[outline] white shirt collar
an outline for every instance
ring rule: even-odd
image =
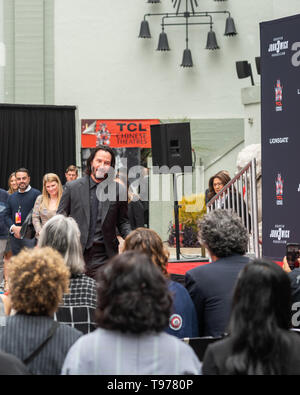
[[[22,192],[18,189],[19,194],[20,193],[24,193],[28,192],[31,188],[31,187],[29,184],[27,188],[24,192]]]

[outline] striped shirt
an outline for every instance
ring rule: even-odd
[[[22,361],[26,359],[46,338],[53,325],[53,321],[52,317],[17,314],[7,318],[6,326],[0,328],[0,349],[5,352],[14,355]],[[64,325],[60,325],[48,343],[44,346],[40,352],[27,366],[30,372],[33,374],[56,375],[60,373],[66,354],[71,346],[83,333]]]

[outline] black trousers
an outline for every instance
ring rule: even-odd
[[[90,277],[96,280],[97,278],[97,274],[98,270],[104,267],[108,260],[108,258],[104,244],[93,244],[89,249],[85,249],[84,254],[85,265],[86,269],[85,274]]]

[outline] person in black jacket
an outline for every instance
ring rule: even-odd
[[[126,188],[127,186],[128,200],[128,215],[130,223],[131,229],[133,230],[140,227],[144,227],[144,207],[139,195],[133,192],[131,187],[128,181],[127,175],[123,173],[119,172],[116,178],[116,182],[117,181]]]
[[[100,146],[92,150],[91,154],[87,161],[87,165],[86,176],[66,184],[57,212],[57,214],[74,217],[79,227],[81,234],[81,241],[82,249],[86,266],[86,274],[95,279],[97,270],[110,258],[118,253],[118,241],[116,233],[117,228],[124,240],[131,230],[128,215],[128,211],[127,192],[124,187],[115,181],[114,169],[115,165],[115,156],[113,150],[107,146]]]
[[[202,374],[213,375],[281,375],[285,374],[294,375],[300,375],[300,335],[290,331],[291,288],[289,279],[286,273],[275,263],[262,260],[255,260],[245,266],[238,279],[234,294],[228,337],[211,345],[209,345],[204,356]]]
[[[200,229],[199,233],[201,245],[207,248],[211,257],[212,263],[196,267],[186,273],[185,278],[186,287],[190,294],[196,308],[198,319],[200,336],[209,336],[218,337],[223,335],[226,330],[229,319],[232,294],[238,274],[249,261],[248,257],[244,256],[247,250],[248,239],[248,235],[247,231],[236,214],[228,210],[216,210],[204,216],[199,225]]]

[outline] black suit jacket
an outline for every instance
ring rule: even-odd
[[[143,204],[141,200],[136,200],[138,201],[133,201],[129,202],[128,207],[128,213],[130,224],[132,229],[135,229],[139,227],[144,227],[144,208]]]
[[[89,176],[85,176],[66,184],[57,212],[57,214],[61,214],[73,217],[76,221],[79,227],[81,234],[81,245],[84,252],[87,242],[89,233],[90,221],[90,203]],[[128,205],[127,200],[121,201],[120,196],[122,192],[123,186],[116,182],[112,181],[116,186],[116,196],[114,200],[101,200],[101,220],[103,237],[107,255],[111,257],[118,253],[118,241],[116,235],[116,227],[124,239],[130,233],[131,229],[128,218]],[[101,191],[101,184],[99,184],[100,191],[100,195],[107,193],[107,188],[103,187]]]
[[[239,273],[249,261],[249,257],[238,255],[234,255],[229,257],[223,258],[209,264],[199,266],[187,272],[185,276],[185,281],[186,287],[190,294],[195,306],[198,318],[199,328],[199,336],[211,336],[216,337],[221,336],[226,332],[230,314],[232,297],[237,277]]]

